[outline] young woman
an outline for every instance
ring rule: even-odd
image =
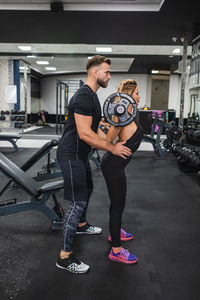
[[[137,262],[137,257],[133,254],[130,253],[121,246],[121,241],[132,240],[133,235],[124,231],[121,227],[122,221],[122,216],[125,205],[127,186],[126,181],[125,168],[130,161],[132,156],[129,156],[125,159],[108,152],[103,156],[101,167],[106,182],[111,203],[110,206],[110,219],[109,223],[110,231],[110,235],[108,239],[111,243],[112,247],[109,256],[109,260],[120,262],[127,264],[131,264]],[[110,126],[106,136],[106,140],[111,143],[115,143],[117,137],[119,141],[127,141],[124,145],[131,149],[132,153],[136,151],[140,145],[143,134],[143,130],[139,124],[136,117],[131,123],[124,127],[120,127]],[[132,96],[138,106],[140,98],[137,84],[135,80],[128,79],[121,82],[118,88],[118,92],[126,93]],[[129,113],[131,113],[131,104],[129,107]]]

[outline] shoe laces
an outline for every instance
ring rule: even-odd
[[[124,229],[121,229],[121,234],[124,234],[125,236],[126,233]]]
[[[123,256],[125,256],[126,259],[128,259],[130,253],[129,252],[129,251],[123,248],[122,247],[121,251],[120,251]]]

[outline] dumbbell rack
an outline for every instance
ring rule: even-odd
[[[25,120],[25,116],[24,112],[9,110],[11,111],[2,111],[4,110],[0,111],[0,128],[3,129],[20,128],[21,130],[22,126],[15,126],[18,124],[23,125]],[[23,121],[22,119],[23,117]]]
[[[20,128],[21,129],[23,124],[25,123],[25,112],[23,111],[15,111],[11,110],[10,115],[10,122],[13,122],[14,126],[12,127],[16,128]]]

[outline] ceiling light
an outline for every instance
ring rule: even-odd
[[[181,52],[180,48],[175,48],[172,52],[175,54],[179,54]]]
[[[27,55],[27,58],[36,58],[38,56],[32,55]]]
[[[152,70],[151,73],[154,74],[158,74],[160,72],[157,70]]]
[[[19,49],[23,51],[31,51],[31,46],[18,46]]]
[[[88,60],[89,59],[93,58],[93,56],[88,56]]]
[[[110,47],[96,47],[96,52],[104,52],[108,53],[112,52],[112,48]]]
[[[169,58],[173,58],[173,55],[169,55]]]
[[[45,69],[51,71],[55,71],[57,69],[54,67],[45,67]]]
[[[19,69],[21,70],[25,70],[25,68],[24,66],[20,66]],[[28,67],[26,67],[27,71],[28,69]]]
[[[36,61],[37,64],[42,65],[48,65],[50,63],[47,61]]]

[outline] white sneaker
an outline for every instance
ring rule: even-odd
[[[58,268],[64,269],[70,272],[75,273],[84,273],[88,272],[89,268],[90,267],[86,264],[82,262],[75,257],[73,253],[71,253],[68,258],[64,259],[61,259],[60,256],[57,260],[56,265]]]
[[[90,225],[87,222],[84,226],[80,227],[77,228],[76,234],[100,234],[102,231],[102,229],[98,227]]]

